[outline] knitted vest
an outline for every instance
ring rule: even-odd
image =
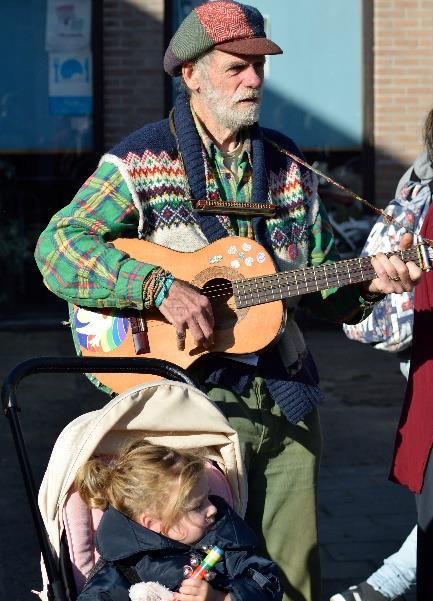
[[[228,217],[201,214],[194,211],[195,202],[200,199],[219,200],[218,185],[195,126],[187,95],[180,94],[169,119],[147,125],[126,138],[100,159],[116,165],[126,182],[139,216],[138,236],[171,249],[192,252],[221,237],[234,234]],[[251,130],[253,173],[251,202],[270,202],[278,207],[274,218],[253,217],[254,237],[273,254],[278,270],[294,269],[307,265],[310,229],[317,215],[319,205],[316,177],[282,152],[282,148],[302,157],[299,150],[291,140],[275,131],[254,126]],[[289,320],[279,347],[283,364],[293,372],[300,371],[307,350],[302,335],[294,320]],[[297,421],[307,408],[300,400],[302,406],[291,421]],[[292,297],[287,304],[293,308],[300,299]],[[319,392],[314,390],[312,402],[318,402]]]

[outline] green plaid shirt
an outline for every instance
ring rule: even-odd
[[[102,163],[95,172],[83,185],[70,204],[58,212],[52,219],[38,241],[35,257],[48,288],[67,301],[84,306],[92,307],[143,308],[142,289],[144,280],[155,266],[143,263],[132,258],[106,243],[120,237],[135,237],[137,230],[138,214],[125,181],[116,167],[108,163]]]
[[[230,153],[232,157],[231,169],[227,167],[224,161],[226,158],[209,136],[208,136],[193,112],[195,123],[211,164],[213,168],[221,198],[225,201],[234,200],[240,203],[250,201],[252,189],[252,176],[251,143],[250,138],[244,135],[244,131],[240,133],[239,146],[234,153]],[[231,228],[230,235],[236,235],[244,237],[253,238],[252,220],[246,216],[237,217],[234,215],[229,216]]]
[[[142,287],[145,279],[156,266],[133,259],[110,245],[110,241],[120,237],[137,237],[138,214],[126,183],[116,166],[104,161],[82,186],[70,204],[56,214],[41,235],[36,250],[35,257],[47,287],[57,295],[68,302],[89,307],[143,308]],[[321,292],[305,295],[302,302],[312,310],[316,316],[333,321],[355,322],[367,316],[371,309],[365,307],[357,285],[342,288],[325,290]],[[223,157],[214,144],[204,140],[224,198],[235,198],[240,202],[250,197],[251,181],[251,164],[248,140],[243,141],[243,149],[231,172],[224,164]],[[308,264],[315,266],[337,260],[332,229],[322,204],[310,232],[310,248]],[[250,219],[233,218],[232,223],[235,234],[252,237]]]

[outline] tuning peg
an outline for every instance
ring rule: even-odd
[[[190,566],[190,565],[187,565],[183,566],[183,574],[185,578],[189,578],[193,571],[193,567]]]

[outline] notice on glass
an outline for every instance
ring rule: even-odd
[[[92,57],[90,51],[83,50],[74,52],[49,52],[49,103],[50,113],[56,115],[86,115],[92,112],[93,97],[92,90]]]
[[[46,32],[46,51],[63,51],[85,49],[90,48],[91,22],[91,0],[47,0],[47,7]]]

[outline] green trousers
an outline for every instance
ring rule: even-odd
[[[317,482],[321,448],[321,433],[318,411],[314,410],[305,416],[304,420],[295,425],[289,423],[270,397],[263,379],[255,376],[250,386],[241,396],[222,388],[209,385],[200,386],[222,411],[239,435],[244,460],[248,476],[248,503],[246,520],[262,541],[263,550],[279,565],[284,592],[284,601],[320,601],[320,562],[317,538]],[[200,382],[200,373],[193,370],[191,375]]]

